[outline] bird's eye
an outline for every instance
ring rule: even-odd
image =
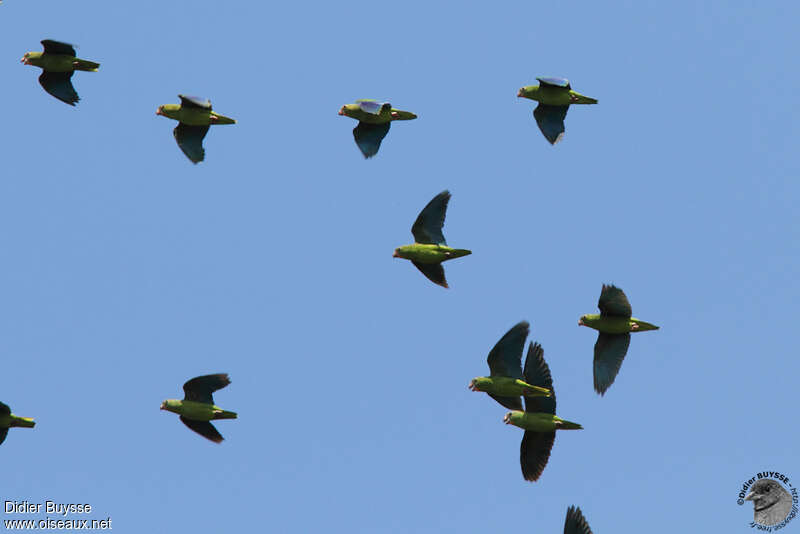
[[[764,493],[769,493],[771,491],[771,487],[770,486],[766,486],[764,490],[766,492]]]

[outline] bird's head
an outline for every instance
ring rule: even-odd
[[[26,52],[20,61],[26,65],[33,65],[35,66],[42,55],[42,52]]]
[[[180,408],[181,401],[174,399],[167,399],[162,402],[160,408],[161,410],[165,410],[175,412]]]
[[[518,97],[533,99],[535,100],[539,87],[538,85],[534,86],[525,86],[519,89],[517,96]]]
[[[358,104],[346,104],[341,107],[338,113],[341,116],[346,116],[356,118],[357,114],[362,113]]]
[[[509,412],[504,416],[503,421],[506,424],[510,424],[513,416],[513,412]]]
[[[745,496],[745,500],[751,500],[754,504],[755,511],[760,511],[769,508],[777,502],[786,494],[787,497],[791,498],[788,494],[777,481],[770,479],[761,479],[754,484],[750,492]]]
[[[579,326],[586,326],[586,316],[584,315],[580,317],[578,323]]]
[[[478,392],[486,390],[485,386],[488,381],[487,377],[476,377],[471,380],[468,387],[472,391]]]
[[[157,108],[156,115],[158,115],[177,120],[180,108],[180,104],[165,104],[167,105],[162,105]]]

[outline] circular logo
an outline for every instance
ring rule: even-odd
[[[737,504],[744,505],[746,501],[753,502],[754,518],[750,524],[751,528],[755,528],[769,532],[781,529],[789,523],[798,513],[798,489],[793,487],[788,476],[776,471],[765,471],[758,473],[742,484],[737,500]]]

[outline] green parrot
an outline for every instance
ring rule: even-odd
[[[38,79],[41,86],[50,94],[65,103],[74,106],[80,99],[71,83],[71,78],[75,70],[96,72],[101,64],[77,58],[74,46],[70,44],[47,39],[40,42],[44,48],[44,52],[26,52],[20,62],[26,65],[30,65],[42,68],[43,72]]]
[[[204,100],[200,98],[178,94],[182,104],[167,104],[158,107],[156,114],[179,121],[178,126],[172,131],[178,145],[190,161],[196,164],[204,159],[205,153],[202,142],[211,125],[235,124],[236,120],[219,114],[213,111],[210,100]]]
[[[566,78],[546,77],[538,77],[539,85],[525,86],[520,89],[517,96],[540,102],[533,113],[536,122],[545,138],[552,144],[559,142],[565,133],[564,121],[570,104],[597,104],[598,100],[583,95],[572,90],[569,82]]]
[[[564,534],[593,534],[579,507],[574,506],[570,506],[567,511],[565,521],[564,530]]]
[[[442,262],[471,254],[471,250],[461,249],[455,249],[448,247],[442,232],[448,203],[451,195],[446,189],[433,198],[421,211],[413,225],[411,231],[415,240],[414,244],[401,246],[395,249],[392,257],[408,259],[430,280],[436,284],[446,288],[449,287],[446,280]]]
[[[526,339],[529,333],[529,325],[528,321],[522,321],[511,328],[497,343],[490,352],[487,360],[490,370],[490,377],[475,377],[469,384],[469,390],[485,392],[503,406],[509,409],[522,411],[523,407],[519,396],[534,397],[542,396],[546,397],[550,395],[550,391],[545,388],[529,384],[522,380],[522,372],[521,359]]]
[[[12,414],[10,408],[4,403],[0,402],[0,444],[2,444],[6,439],[9,428],[16,427],[34,428],[36,422],[31,418],[22,417]]]
[[[160,408],[180,415],[180,419],[187,427],[210,440],[219,444],[224,439],[210,422],[211,420],[226,419],[237,419],[237,413],[230,411],[223,410],[214,404],[212,393],[230,384],[229,374],[212,374],[196,377],[186,382],[183,386],[185,395],[183,400],[171,399],[163,401]]]
[[[338,114],[358,120],[359,124],[354,128],[353,133],[356,144],[366,159],[370,158],[376,155],[380,147],[381,142],[388,132],[390,128],[391,121],[398,120],[412,120],[418,117],[413,113],[392,108],[391,104],[387,102],[379,102],[367,99],[358,100],[353,104],[347,104],[341,107]]]
[[[594,387],[596,392],[602,396],[613,383],[618,373],[629,346],[631,332],[640,332],[659,329],[660,327],[632,317],[632,308],[624,292],[613,285],[604,285],[597,305],[602,313],[584,315],[580,317],[578,325],[592,328],[599,331],[598,337],[594,347]]]
[[[554,442],[556,430],[583,429],[580,424],[564,420],[555,415],[556,407],[556,398],[549,369],[543,357],[542,347],[537,343],[531,343],[527,353],[523,377],[525,382],[551,391],[550,397],[525,397],[525,411],[512,411],[506,414],[503,420],[506,424],[511,424],[525,430],[520,449],[520,462],[524,479],[532,482],[538,480],[547,464]]]

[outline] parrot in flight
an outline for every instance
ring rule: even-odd
[[[179,414],[181,421],[190,429],[216,443],[221,443],[224,439],[210,422],[211,420],[226,419],[237,419],[237,413],[224,410],[214,404],[212,393],[230,384],[229,374],[212,374],[196,377],[186,382],[183,386],[185,395],[183,400],[169,399],[162,402],[160,409]]]
[[[598,100],[583,95],[572,90],[569,82],[566,78],[546,77],[537,77],[540,84],[522,87],[518,92],[518,97],[531,99],[540,102],[533,114],[541,132],[550,144],[555,144],[563,138],[565,131],[564,120],[567,114],[568,109],[571,104],[597,104]]]
[[[519,396],[531,397],[550,396],[550,391],[545,388],[529,384],[522,380],[523,375],[521,361],[525,341],[529,333],[529,325],[528,321],[522,321],[511,328],[497,343],[490,352],[487,360],[490,371],[490,377],[479,377],[472,379],[469,385],[470,390],[478,392],[485,392],[503,406],[509,409],[522,411],[523,407]]]
[[[10,408],[4,403],[0,402],[0,445],[4,442],[7,436],[9,428],[16,427],[34,428],[36,422],[31,418],[22,417],[12,414]]]
[[[172,131],[178,145],[190,161],[196,164],[204,159],[205,153],[202,142],[211,125],[235,124],[236,120],[219,114],[213,111],[210,100],[178,94],[181,104],[167,104],[158,107],[155,114],[179,121],[178,126]]]
[[[442,232],[448,203],[451,195],[447,189],[434,197],[421,211],[413,225],[411,230],[416,243],[395,248],[393,257],[411,260],[415,267],[421,271],[427,278],[436,284],[446,288],[449,287],[446,280],[442,262],[471,254],[471,250],[461,249],[456,249],[448,247]]]
[[[556,407],[556,397],[549,368],[543,357],[543,348],[537,343],[530,343],[526,358],[523,376],[525,382],[550,391],[550,397],[525,397],[525,411],[515,410],[507,413],[503,419],[504,423],[513,425],[525,430],[520,446],[520,463],[524,479],[532,482],[538,480],[547,464],[554,442],[556,430],[583,429],[580,424],[564,420],[555,415]]]
[[[414,120],[418,117],[413,113],[392,108],[391,104],[387,102],[378,102],[373,100],[363,99],[357,101],[353,104],[347,104],[341,107],[338,114],[358,120],[359,124],[353,130],[354,139],[365,159],[375,156],[378,152],[381,142],[387,134],[390,128],[391,121],[398,120]]]
[[[44,52],[26,52],[21,60],[22,64],[40,67],[43,71],[38,80],[41,85],[49,94],[73,107],[80,99],[71,82],[72,77],[75,70],[96,72],[101,64],[77,58],[75,50],[73,45],[53,40],[46,39],[40,42],[44,48]]]
[[[632,308],[624,292],[613,285],[603,284],[598,304],[601,314],[587,314],[580,317],[578,325],[593,328],[599,332],[594,348],[594,387],[596,392],[602,396],[613,383],[618,373],[629,346],[631,332],[640,332],[659,329],[660,327],[632,317]]]

